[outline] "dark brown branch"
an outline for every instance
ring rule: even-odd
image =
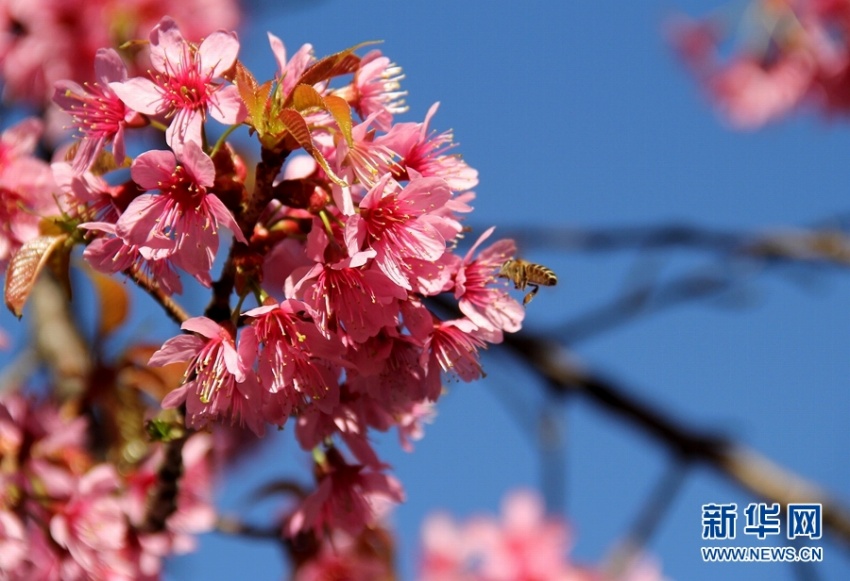
[[[595,404],[625,419],[651,435],[673,451],[683,460],[704,462],[741,487],[770,502],[777,502],[784,506],[791,502],[810,502],[823,504],[823,524],[846,544],[850,546],[850,511],[813,483],[774,463],[757,452],[727,438],[689,428],[646,403],[630,395],[628,390],[612,381],[578,367],[564,348],[553,341],[529,334],[505,337],[505,345],[530,365],[546,380],[547,386],[554,395],[561,397],[571,394],[582,395]]]
[[[500,236],[515,239],[521,249],[536,248],[556,249],[560,251],[593,252],[627,250],[656,250],[672,248],[687,248],[707,251],[729,257],[733,256],[766,259],[800,261],[850,263],[850,233],[846,220],[839,221],[832,219],[808,228],[766,230],[762,232],[740,232],[718,231],[687,224],[666,224],[647,226],[632,226],[600,228],[538,227],[533,228],[500,230]]]
[[[216,523],[216,530],[222,533],[250,538],[275,541],[283,545],[283,536],[280,527],[260,527],[246,523],[234,517],[220,516]]]
[[[256,224],[262,213],[274,196],[274,181],[279,173],[290,151],[275,151],[263,148],[261,152],[261,161],[257,164],[253,192],[242,210],[237,216],[237,223],[245,239],[250,241]],[[231,315],[230,298],[236,285],[237,265],[240,253],[246,249],[234,240],[224,265],[221,277],[212,284],[213,294],[211,301],[205,310],[205,315],[218,322],[229,319]]]
[[[624,293],[610,302],[571,320],[553,330],[552,334],[556,335],[566,344],[573,344],[628,322],[639,316],[649,314],[665,308],[688,302],[716,297],[733,288],[739,281],[733,276],[702,274],[693,274],[650,288],[642,286]]]
[[[184,471],[182,454],[185,442],[188,438],[188,434],[164,443],[164,458],[158,470],[155,484],[149,496],[146,510],[145,521],[141,527],[142,532],[156,533],[165,530],[167,520],[177,509],[177,499],[179,491],[179,483]]]
[[[566,344],[572,344],[628,322],[636,317],[687,302],[717,297],[738,287],[743,279],[740,265],[758,265],[758,270],[797,267],[837,269],[845,270],[850,262],[850,238],[841,231],[834,229],[812,230],[779,230],[759,235],[723,234],[682,227],[669,226],[657,228],[637,228],[608,231],[587,231],[587,250],[621,249],[631,247],[643,249],[683,244],[710,250],[720,254],[716,263],[705,269],[654,285],[644,284],[626,291],[608,303],[590,311],[549,331]]]

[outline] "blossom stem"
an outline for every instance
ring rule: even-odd
[[[163,292],[159,285],[134,265],[124,271],[125,274],[162,306],[168,316],[179,325],[190,318],[189,314],[177,303],[169,296]]]
[[[273,182],[279,173],[288,154],[289,150],[277,151],[263,148],[261,152],[261,160],[257,165],[255,175],[255,186],[247,205],[237,218],[237,223],[246,239],[250,240],[255,225],[260,215],[274,196]],[[217,322],[225,321],[231,317],[229,301],[236,282],[236,267],[234,261],[238,254],[237,244],[233,244],[224,265],[220,278],[212,284],[213,298],[205,311],[205,315]]]
[[[164,132],[167,131],[168,127],[162,123],[154,119],[148,119],[148,120],[151,126]]]
[[[250,239],[255,224],[260,215],[274,196],[273,184],[282,167],[285,160],[290,152],[288,150],[278,151],[263,148],[261,152],[261,160],[257,165],[255,175],[255,185],[253,193],[244,212],[238,219],[238,223],[246,239]]]
[[[240,125],[232,125],[221,135],[208,155],[213,159],[224,144],[231,133],[237,129]]]

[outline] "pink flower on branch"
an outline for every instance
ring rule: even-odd
[[[432,132],[429,128],[432,117],[436,114],[439,103],[435,103],[429,110],[424,121],[420,123],[397,123],[384,135],[376,139],[376,143],[386,147],[398,155],[401,159],[394,169],[402,171],[394,176],[400,180],[409,179],[409,175],[419,174],[425,177],[440,177],[445,179],[451,189],[457,192],[465,191],[475,187],[478,183],[478,171],[469,166],[458,154],[447,153],[456,146],[451,130],[441,133]]]
[[[482,234],[464,258],[455,276],[455,296],[459,301],[459,309],[479,328],[497,333],[488,340],[495,343],[501,342],[501,331],[515,332],[520,329],[525,312],[521,305],[506,292],[504,284],[498,282],[497,276],[502,264],[516,253],[514,241],[506,239],[499,240],[480,252],[476,258],[473,257],[477,249],[492,233],[495,228],[490,228]]]
[[[226,86],[217,81],[235,65],[240,44],[234,32],[215,31],[196,47],[185,40],[176,23],[166,16],[150,33],[150,57],[154,69],[150,79],[139,77],[120,82],[110,83],[111,87],[128,106],[141,113],[172,118],[166,134],[166,141],[175,151],[179,151],[185,142],[190,141],[201,144],[203,135],[202,127],[207,113],[225,125],[239,124],[246,117],[247,112],[235,86]]]
[[[300,301],[288,299],[277,305],[262,306],[246,312],[252,323],[243,336],[241,345],[245,360],[258,356],[258,374],[263,390],[269,392],[265,397],[275,403],[267,408],[274,416],[266,418],[272,422],[282,426],[292,410],[298,410],[310,403],[327,412],[331,411],[339,402],[339,388],[338,383],[342,361],[343,344],[334,336],[324,337],[313,321],[310,308]]]
[[[39,235],[39,221],[44,217],[58,214],[59,209],[54,196],[56,186],[50,166],[32,154],[41,135],[42,123],[34,118],[28,118],[7,129],[0,136],[0,265],[4,265],[7,260],[25,243]]]
[[[346,224],[345,239],[351,255],[365,247],[370,248],[376,252],[374,260],[379,269],[394,283],[403,289],[412,290],[410,279],[417,276],[410,259],[431,262],[439,260],[446,251],[447,240],[451,240],[462,229],[456,219],[439,214],[452,195],[445,181],[440,178],[414,178],[403,188],[386,174],[366,195],[360,203],[360,213],[350,216]]]
[[[293,56],[287,61],[287,53],[284,44],[280,38],[268,32],[268,37],[273,54],[278,66],[278,76],[280,80],[282,96],[287,98],[296,85],[301,76],[307,69],[311,65],[316,61],[312,44],[303,44]]]
[[[327,335],[344,332],[353,342],[360,343],[378,334],[385,327],[395,325],[399,301],[406,299],[407,293],[376,269],[360,267],[353,259],[346,259],[334,265],[317,264],[304,274],[294,287],[293,292],[316,311],[318,327]],[[363,258],[369,254],[359,253],[359,257]]]
[[[422,357],[431,365],[438,365],[445,373],[452,373],[462,380],[469,382],[478,379],[484,375],[479,359],[478,349],[486,348],[486,341],[481,337],[488,337],[492,339],[493,332],[482,332],[470,319],[459,319],[450,321],[444,321],[435,324],[433,332],[426,342]]]
[[[195,142],[187,142],[179,158],[169,151],[149,151],[136,158],[131,168],[131,176],[138,185],[147,190],[159,190],[158,194],[149,193],[139,196],[129,205],[116,224],[116,233],[128,243],[149,254],[144,258],[170,258],[174,264],[194,276],[205,285],[210,285],[209,273],[219,245],[219,227],[223,226],[232,231],[239,242],[247,243],[232,214],[217,196],[207,191],[214,185],[215,169],[213,162]]]
[[[331,448],[327,453],[325,466],[317,467],[324,472],[320,475],[317,489],[304,499],[289,518],[285,530],[286,534],[293,536],[301,532],[313,531],[318,537],[327,531],[340,530],[356,535],[365,527],[377,523],[381,502],[389,501],[398,503],[404,501],[404,492],[399,482],[392,477],[362,465],[353,465],[347,464],[337,449]]]
[[[90,168],[107,142],[113,141],[113,153],[117,164],[123,164],[125,157],[124,131],[127,125],[134,122],[141,123],[138,114],[127,107],[110,86],[114,82],[123,82],[127,80],[127,72],[126,67],[117,52],[111,49],[99,49],[95,58],[96,82],[82,86],[71,80],[60,81],[55,84],[54,102],[71,115],[75,128],[83,135],[74,160],[74,170],[79,173]]]
[[[119,237],[115,236],[115,225],[103,222],[92,222],[79,225],[83,229],[99,231],[103,233],[88,245],[82,255],[94,269],[104,273],[112,273],[123,272],[135,266],[147,274],[164,291],[169,295],[182,293],[182,285],[179,275],[172,267],[167,258],[156,258],[155,254],[142,251],[139,247],[128,244]]]
[[[181,328],[197,335],[183,335],[169,339],[151,358],[149,364],[153,366],[160,366],[181,361],[188,361],[184,384],[167,395],[162,402],[163,408],[174,408],[186,402],[187,422],[190,426],[201,428],[216,420],[230,418],[232,424],[238,421],[259,435],[264,434],[264,424],[261,412],[261,394],[256,378],[237,351],[234,331],[204,317],[195,317],[184,322]]]

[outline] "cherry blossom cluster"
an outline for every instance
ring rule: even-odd
[[[735,127],[754,128],[781,117],[803,105],[809,105],[825,115],[847,114],[850,110],[850,4],[842,0],[752,0],[747,6],[739,22],[729,21],[728,12],[695,21],[685,17],[677,18],[670,28],[672,40],[724,117]],[[722,48],[735,33],[737,43],[732,55],[724,58]],[[742,30],[745,37],[742,41],[738,36]]]
[[[278,71],[262,83],[240,61],[237,33],[219,30],[196,42],[188,40],[174,18],[159,20],[132,58],[147,60],[146,73],[136,74],[119,51],[102,47],[94,57],[95,81],[84,84],[62,79],[55,83],[54,101],[70,118],[78,139],[47,164],[31,156],[39,123],[30,119],[4,133],[0,175],[9,218],[0,236],[0,258],[8,263],[6,301],[18,313],[39,270],[83,245],[83,259],[100,272],[126,274],[151,293],[182,326],[183,333],[166,341],[150,360],[151,367],[184,363],[184,381],[162,399],[162,408],[179,410],[190,429],[202,430],[220,423],[244,425],[260,436],[268,426],[293,426],[298,443],[314,457],[315,489],[300,498],[281,526],[288,535],[356,534],[375,521],[380,503],[401,501],[404,492],[370,445],[370,432],[396,429],[406,450],[421,434],[449,377],[469,382],[483,376],[479,352],[520,327],[525,311],[498,278],[501,265],[516,253],[513,240],[490,241],[492,228],[480,234],[466,252],[459,252],[478,174],[455,153],[452,133],[431,130],[436,104],[421,122],[397,122],[394,117],[405,110],[400,69],[376,48],[360,57],[353,48],[319,59],[308,44],[289,56],[280,38],[268,34]],[[187,276],[212,290],[213,300],[199,316],[183,315],[170,296],[181,293]],[[239,135],[252,139],[259,151],[254,171],[238,140]],[[222,246],[228,253],[218,274],[212,272]]]
[[[119,472],[113,463],[97,462],[92,456],[86,418],[71,415],[51,401],[39,401],[16,394],[5,394],[0,397],[0,570],[3,579],[24,581],[35,579],[72,581],[96,579],[141,580],[158,578],[164,557],[193,550],[194,535],[210,530],[214,523],[209,455],[212,443],[209,434],[196,433],[189,438],[182,451],[185,478],[176,500],[176,511],[168,520],[164,531],[143,533],[148,495],[156,482],[156,471],[161,461],[161,449],[128,471]]]

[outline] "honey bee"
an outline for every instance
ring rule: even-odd
[[[510,279],[514,284],[516,289],[525,290],[527,286],[531,288],[530,292],[526,294],[523,300],[523,305],[527,305],[539,291],[539,286],[555,286],[557,283],[557,276],[552,270],[545,266],[527,261],[522,259],[517,258],[508,260],[502,265],[498,277]]]

